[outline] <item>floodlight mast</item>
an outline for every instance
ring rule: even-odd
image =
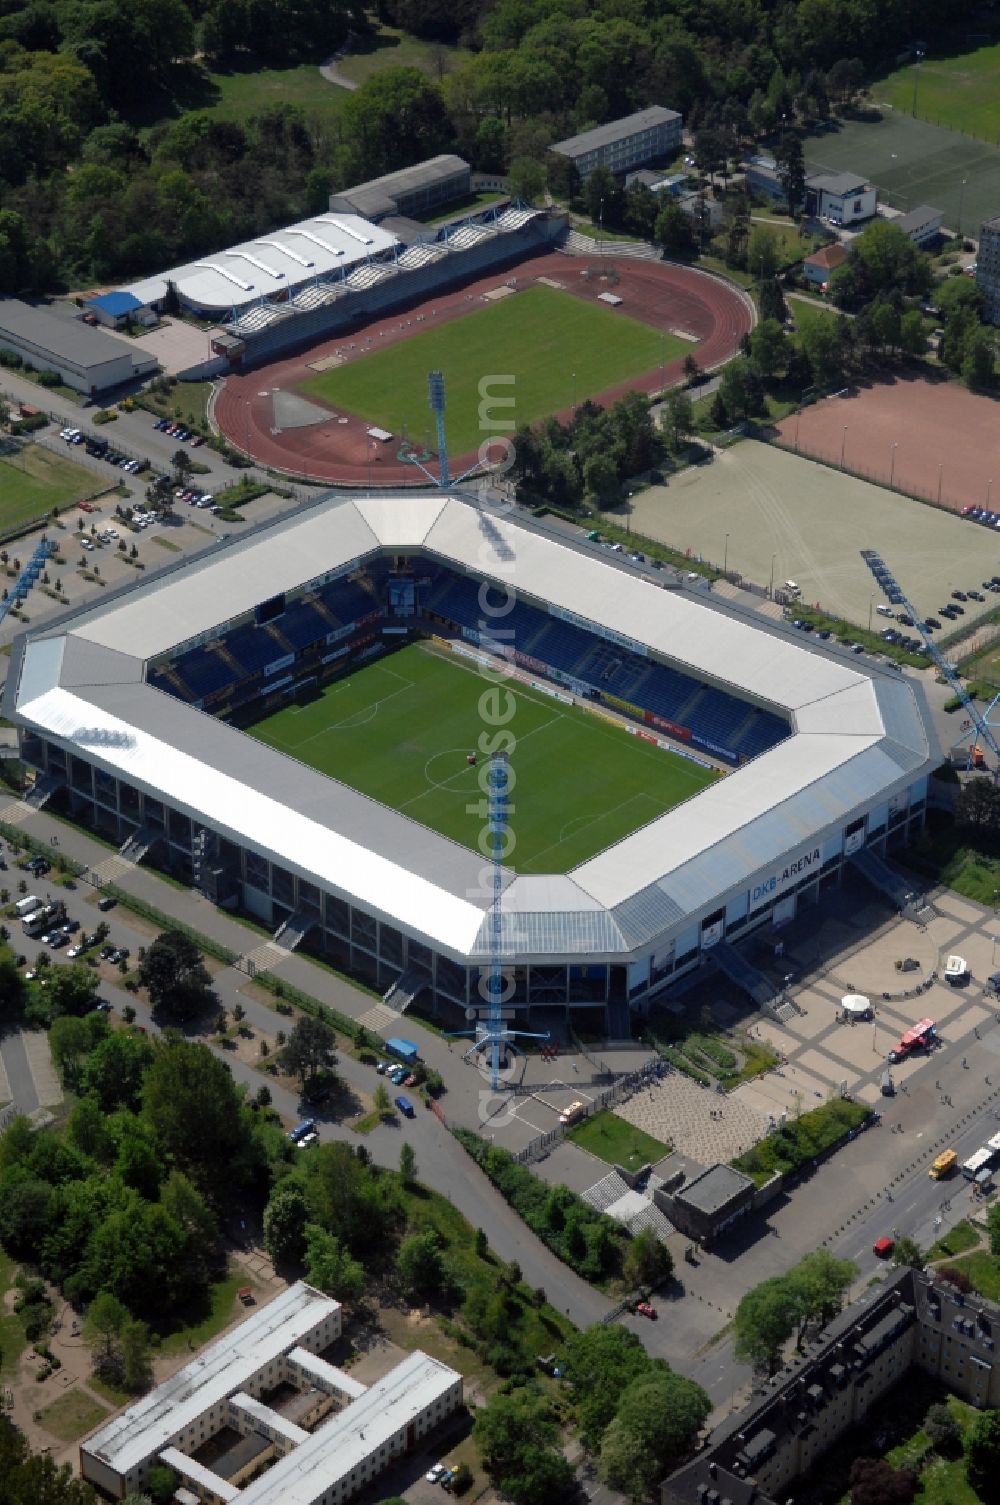
[[[485,1019],[481,1017],[476,1025],[474,1042],[466,1053],[466,1059],[474,1055],[488,1057],[492,1092],[499,1093],[501,1086],[501,1072],[508,1050],[517,1050],[515,1038],[549,1039],[549,1032],[535,1033],[510,1029],[505,1021],[503,1007],[507,982],[504,966],[503,909],[503,864],[508,812],[507,798],[511,781],[511,770],[506,754],[500,751],[491,758],[487,774],[487,816],[490,839],[491,874],[491,902],[488,920],[489,964],[486,984]]]
[[[484,463],[479,455],[470,467],[453,479],[450,474],[444,418],[446,406],[446,400],[444,376],[440,371],[433,371],[428,374],[429,405],[435,417],[439,464],[439,474],[435,475],[413,452],[404,432],[399,458],[416,466],[434,486],[443,491],[451,490],[475,472],[483,468]]]
[[[861,550],[861,556],[889,603],[903,606],[923,641],[928,654],[962,705],[976,731],[976,740],[973,746],[977,748],[981,739],[996,758],[994,777],[1000,777],[1000,745],[994,733],[994,725],[989,718],[1000,697],[993,701],[984,715],[979,712],[973,699],[952,666],[945,658],[931,636],[916,608],[910,602],[880,555],[875,550]]]

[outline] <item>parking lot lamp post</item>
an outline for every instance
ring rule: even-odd
[[[890,489],[893,489],[894,483],[894,470],[897,445],[896,440],[891,444],[890,451],[890,456],[891,460],[890,469]]]
[[[989,478],[987,486],[986,506],[988,511],[990,509],[991,501],[992,478]]]
[[[727,574],[728,556],[728,544],[730,535],[727,531],[724,538],[724,557],[723,574]]]
[[[962,225],[963,215],[964,195],[967,179],[963,178],[961,181],[957,230],[960,237],[962,234]]]
[[[843,472],[845,461],[846,441],[848,429],[848,425],[844,425],[842,438],[841,461],[841,468]]]
[[[874,599],[871,595],[869,603],[868,626],[868,631],[871,632],[872,628],[872,614]]]
[[[774,592],[774,569],[776,557],[776,554],[772,554],[771,559],[770,581],[769,588],[769,599],[773,600]]]
[[[920,70],[920,65],[923,58],[924,54],[921,50],[917,50],[914,71],[914,79],[913,96],[911,110],[911,116],[916,118],[916,111]]]

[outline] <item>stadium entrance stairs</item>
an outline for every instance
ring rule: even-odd
[[[383,1004],[399,1015],[403,1015],[429,983],[425,975],[410,971],[401,975],[383,997]]]
[[[61,776],[53,774],[46,774],[38,778],[24,796],[25,803],[34,810],[41,810],[54,793],[62,786],[64,781]]]
[[[607,1034],[609,1041],[632,1041],[632,1026],[631,1013],[627,1000],[618,1000],[607,1004]]]
[[[866,848],[852,855],[850,861],[856,869],[876,890],[889,898],[903,916],[921,925],[925,924],[936,915],[934,909],[913,886],[913,882],[895,870],[873,850]]]
[[[129,864],[138,865],[152,848],[163,836],[162,831],[149,826],[140,828],[129,836],[119,849],[119,857]]]
[[[726,976],[761,1008],[774,1008],[776,988],[769,979],[727,942],[721,941],[711,948],[710,955]]]
[[[288,916],[277,929],[272,939],[274,944],[289,952],[296,949],[316,923],[316,915],[298,911]]]

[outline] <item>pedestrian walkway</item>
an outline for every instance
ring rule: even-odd
[[[358,1016],[358,1022],[367,1029],[380,1033],[393,1027],[402,1016],[383,1002],[379,1002],[365,1012]]]

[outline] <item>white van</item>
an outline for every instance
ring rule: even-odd
[[[792,595],[798,596],[801,592],[800,586],[794,580],[786,580],[783,587],[786,592]]]
[[[29,895],[17,902],[14,907],[14,913],[20,918],[24,918],[42,905],[41,899],[34,895]]]
[[[894,618],[894,613],[891,607],[883,604],[878,604],[875,608],[877,614],[883,617],[890,618]]]

